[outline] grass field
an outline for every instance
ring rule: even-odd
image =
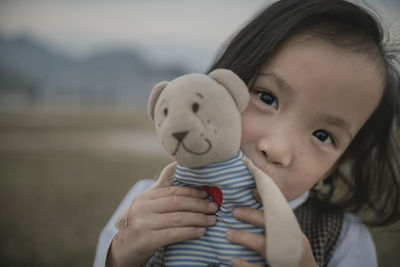
[[[91,266],[99,233],[125,193],[138,180],[144,178],[153,178],[170,160],[162,151],[154,135],[152,125],[142,112],[114,110],[92,110],[64,111],[44,110],[26,111],[0,112],[0,206],[2,213],[0,224],[0,266]],[[373,230],[373,235],[376,242],[380,266],[399,266],[400,258],[400,235],[398,225],[393,227]]]

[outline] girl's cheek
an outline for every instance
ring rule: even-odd
[[[267,118],[255,110],[251,107],[249,107],[241,114],[242,120],[242,140],[245,139],[254,139],[259,137],[263,135],[268,129],[269,125],[267,125]]]
[[[247,141],[248,140],[255,138],[257,132],[255,128],[256,127],[249,116],[244,114],[242,118],[242,135],[241,139],[242,143]]]
[[[323,178],[330,169],[333,164],[334,163],[330,160],[320,156],[318,157],[308,157],[306,155],[302,156],[303,160],[300,161],[300,166],[303,166],[300,168],[299,166],[298,170],[302,173],[303,178],[305,181],[306,186],[309,189],[317,183],[322,178]]]

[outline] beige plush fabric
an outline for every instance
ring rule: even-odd
[[[208,75],[200,74],[190,74],[179,77],[170,82],[161,82],[154,87],[150,95],[148,105],[148,112],[155,125],[158,137],[166,151],[173,156],[176,161],[187,167],[198,167],[223,161],[234,156],[239,149],[241,137],[241,119],[240,114],[247,106],[249,99],[248,89],[242,80],[232,71],[224,69],[218,69]],[[267,260],[272,267],[290,267],[297,266],[302,252],[302,234],[294,214],[280,190],[270,177],[248,160],[245,163],[255,178],[258,190],[262,199],[266,226],[266,250]],[[172,163],[163,170],[158,180],[149,190],[172,185],[176,167],[176,163]],[[127,210],[117,219],[117,224],[127,216]]]
[[[248,160],[245,163],[255,178],[258,190],[261,197],[264,208],[264,217],[266,228],[266,251],[267,259],[271,266],[276,267],[283,266],[297,266],[302,254],[302,232],[299,226],[296,218],[292,210],[289,206],[285,198],[278,187],[272,179]]]
[[[190,74],[179,77],[172,81],[159,83],[153,89],[149,99],[148,112],[154,122],[158,136],[165,150],[174,157],[176,161],[188,167],[194,167],[201,166],[222,161],[235,155],[240,146],[241,128],[240,111],[247,105],[249,96],[247,87],[239,77],[231,71],[219,69],[213,72],[209,76],[202,74]],[[185,135],[184,140],[178,140],[181,136]]]

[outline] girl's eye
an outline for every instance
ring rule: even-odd
[[[266,104],[273,107],[274,109],[278,109],[278,102],[276,98],[276,97],[269,93],[264,91],[259,91],[257,94],[259,99]]]
[[[313,134],[315,137],[323,143],[326,144],[334,144],[334,140],[331,136],[330,134],[323,130],[318,130],[313,133]]]

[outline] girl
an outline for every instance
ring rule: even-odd
[[[400,108],[398,75],[393,62],[393,54],[384,49],[382,29],[372,15],[356,5],[342,0],[283,0],[275,3],[260,13],[232,39],[210,70],[221,68],[231,69],[243,79],[250,89],[251,99],[247,108],[242,115],[242,135],[241,150],[261,169],[273,178],[294,210],[304,233],[304,249],[300,266],[377,266],[375,250],[370,234],[358,218],[348,212],[368,211],[364,222],[376,226],[387,225],[399,220],[400,187],[399,182],[398,137]],[[215,223],[216,206],[206,201],[207,193],[192,188],[171,187],[150,191],[145,191],[152,182],[143,180],[133,187],[101,234],[94,266],[138,266],[158,263],[159,249],[168,244],[193,238],[204,234],[206,227]],[[230,241],[245,246],[263,255],[265,237],[248,233],[228,230],[225,237]],[[237,219],[264,228],[262,211],[238,208],[232,213]],[[116,216],[122,208],[130,205],[127,227],[119,232],[113,225]],[[233,266],[254,266],[238,258],[231,258]]]

